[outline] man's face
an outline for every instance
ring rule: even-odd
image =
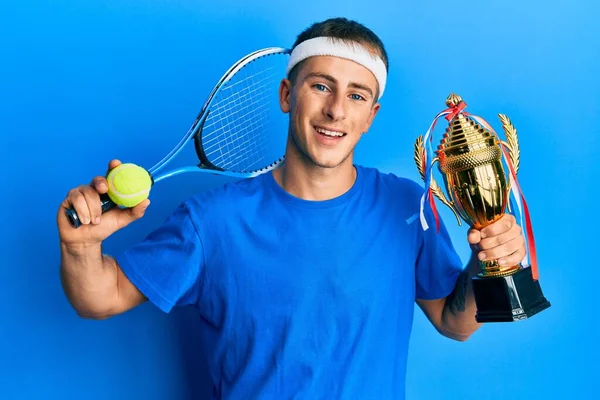
[[[353,150],[363,133],[367,132],[379,108],[376,98],[378,85],[375,77],[368,69],[352,61],[330,56],[319,56],[306,59],[301,66],[293,85],[287,80],[282,81],[280,92],[281,110],[290,113],[290,134],[289,151],[298,152],[301,157],[319,167],[334,168],[346,162],[352,163]]]

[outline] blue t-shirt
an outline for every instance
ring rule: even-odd
[[[279,186],[270,173],[226,185],[197,195],[183,202],[166,222],[144,240],[117,258],[125,274],[161,310],[168,312],[175,306],[191,305],[197,309],[203,328],[201,333],[218,399],[404,399],[407,354],[416,298],[433,299],[445,297],[451,292],[462,266],[443,225],[437,234],[434,223],[424,232],[418,219],[412,218],[418,210],[422,188],[412,181],[357,165],[358,174],[354,185],[344,194],[328,201],[306,201],[290,195]]]

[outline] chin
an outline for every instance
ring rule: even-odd
[[[352,163],[352,151],[341,146],[337,148],[324,148],[317,143],[307,143],[302,141],[298,141],[296,136],[292,134],[288,143],[291,147],[290,150],[300,156],[309,165],[330,169],[336,168],[348,163]]]
[[[312,163],[319,167],[324,168],[332,169],[337,167],[342,163],[332,162],[323,162],[315,161]]]
[[[340,167],[346,163],[350,162],[349,156],[344,157],[332,158],[331,157],[327,158],[323,157],[309,157],[313,164],[319,167],[324,168],[331,168],[329,169]]]

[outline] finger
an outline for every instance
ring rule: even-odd
[[[139,204],[133,207],[121,210],[119,217],[119,229],[123,228],[132,222],[139,219],[143,217],[150,203],[150,199],[146,199]]]
[[[500,219],[485,227],[481,231],[482,238],[497,236],[501,234],[510,230],[512,226],[516,224],[516,221],[513,215],[509,214],[505,214]]]
[[[526,250],[523,246],[516,251],[510,255],[498,259],[498,263],[501,265],[516,265],[520,263],[524,258],[526,254]]]
[[[467,239],[470,244],[473,245],[479,244],[481,240],[481,233],[479,230],[471,228],[468,232]]]
[[[102,213],[100,195],[95,189],[91,187],[87,187],[82,190],[83,195],[85,199],[90,215],[90,222],[93,224],[99,224]]]
[[[480,260],[498,260],[509,257],[514,253],[524,247],[524,241],[523,237],[516,237],[508,242],[496,247],[489,249],[480,252],[478,256]]]
[[[503,245],[519,237],[522,237],[522,228],[516,224],[511,227],[512,228],[508,231],[500,234],[496,236],[488,237],[481,240],[479,244],[482,250],[486,250],[495,248]]]
[[[88,207],[87,202],[83,193],[81,187],[79,187],[70,191],[68,196],[67,201],[75,211],[81,223],[85,225],[89,224],[91,219],[90,215],[90,211]]]
[[[96,176],[98,177],[94,177],[91,183],[91,185],[98,193],[102,194],[107,192],[108,190],[108,184],[106,178],[101,176]]]
[[[128,209],[129,214],[131,214],[132,220],[135,220],[141,218],[145,213],[150,203],[150,199],[146,199],[139,204],[133,207]]]
[[[121,161],[117,159],[114,159],[109,162],[108,167],[106,174],[107,176],[110,171],[111,170],[122,164],[122,162]]]

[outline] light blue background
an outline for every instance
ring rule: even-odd
[[[553,307],[523,323],[487,325],[465,343],[454,342],[439,336],[418,312],[411,342],[407,388],[408,399],[587,399],[595,396],[599,350],[596,327],[599,278],[597,272],[597,186],[594,180],[598,147],[598,113],[600,109],[600,9],[597,2],[572,0],[436,1],[252,0],[191,1],[117,0],[111,1],[5,1],[0,8],[0,150],[3,161],[0,240],[1,252],[0,399],[205,399],[210,390],[202,357],[202,346],[193,339],[198,328],[189,309],[166,316],[149,304],[104,322],[79,319],[65,300],[58,278],[59,249],[55,224],[56,210],[68,189],[104,172],[108,159],[115,158],[151,166],[184,134],[218,76],[237,58],[260,47],[291,45],[297,33],[316,20],[339,15],[360,20],[379,34],[389,50],[391,69],[381,112],[357,151],[357,162],[419,179],[411,156],[415,137],[423,133],[451,90],[464,96],[471,113],[487,118],[501,134],[497,113],[506,113],[518,129],[522,154],[520,181],[531,209],[538,248],[542,287]],[[152,193],[152,204],[145,218],[107,240],[104,251],[115,253],[136,242],[157,225],[188,195],[226,182],[223,178],[187,175],[166,181]],[[465,227],[457,227],[452,214],[440,205],[462,257],[467,255]],[[438,140],[444,127],[435,131]]]

